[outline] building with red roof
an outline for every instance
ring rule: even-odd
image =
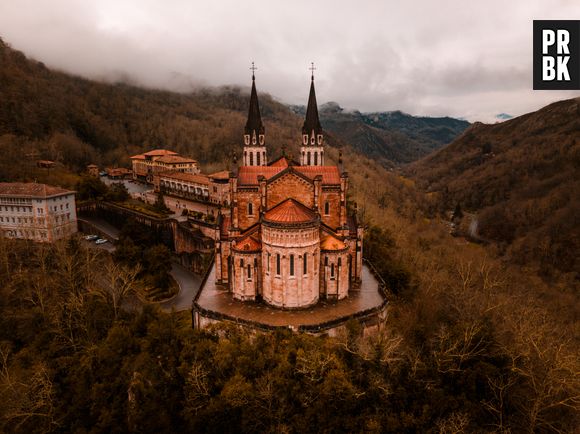
[[[347,210],[348,175],[340,165],[325,165],[324,134],[319,120],[313,78],[311,83],[307,109],[303,127],[299,162],[283,156],[269,162],[266,146],[266,133],[262,118],[253,74],[248,117],[243,136],[243,157],[241,166],[228,174],[229,213],[220,216],[216,238],[215,283],[226,287],[234,299],[245,301],[262,301],[271,306],[288,309],[312,306],[323,300],[340,300],[348,297],[350,292],[359,286],[361,280],[363,229],[357,223],[356,215]],[[215,173],[210,179],[220,178],[225,181],[225,173],[218,177]]]
[[[156,149],[148,152],[130,157],[132,164],[132,171],[133,179],[153,183],[154,176],[164,172],[176,172],[196,174],[199,173],[198,165],[196,160],[178,155],[177,153],[169,150],[161,149]]]

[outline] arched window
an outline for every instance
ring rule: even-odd
[[[340,267],[341,267],[342,263],[341,262],[341,258],[339,257],[337,261],[337,266]]]
[[[240,267],[243,268],[244,267],[244,263],[243,259],[240,259]]]
[[[279,275],[281,274],[281,261],[280,254],[277,254],[276,257],[276,274]]]
[[[263,163],[265,166],[266,164],[266,153],[264,150],[262,153],[263,159],[262,157]]]
[[[326,201],[324,207],[324,215],[329,215],[329,203],[330,202]]]
[[[309,151],[307,154],[307,165],[311,165],[311,154]]]
[[[290,276],[294,276],[294,256],[292,253],[290,256]]]
[[[261,165],[260,162],[260,158],[261,156],[259,151],[256,156],[257,158],[257,162],[255,163],[259,166]]]
[[[318,154],[316,151],[314,154],[314,164],[315,166],[318,165]]]
[[[250,164],[248,165],[253,166],[253,152],[250,152]]]
[[[311,137],[311,145],[314,145],[315,143],[315,138],[313,134]]]
[[[303,260],[303,274],[306,275],[308,270],[308,263],[307,259],[308,255],[307,253],[304,253]]]
[[[334,264],[331,264],[331,278],[334,278]]]
[[[252,269],[250,264],[248,264],[247,267],[247,278],[250,279],[252,278]]]
[[[303,135],[303,141],[304,145],[307,145],[308,143],[308,135]]]
[[[317,134],[317,140],[319,145],[323,143],[322,142],[323,137],[320,133],[318,136]]]
[[[270,270],[270,264],[271,254],[269,253],[267,253],[267,271],[269,274]]]
[[[253,215],[253,205],[252,203],[248,203],[248,215],[251,216]]]
[[[325,266],[328,266],[329,262],[329,261],[328,257],[325,257]]]
[[[320,154],[321,165],[325,163],[323,163],[324,159],[323,161],[323,155],[324,155],[323,151],[321,151]]]

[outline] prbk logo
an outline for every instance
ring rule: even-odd
[[[533,25],[533,90],[580,90],[580,20],[534,20]]]

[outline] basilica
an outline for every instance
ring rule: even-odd
[[[323,300],[342,300],[361,284],[363,228],[358,225],[355,212],[350,212],[347,205],[348,175],[343,169],[341,160],[338,165],[325,165],[325,135],[319,120],[313,75],[311,81],[307,110],[303,126],[299,162],[284,155],[270,161],[268,154],[266,130],[262,122],[254,74],[252,84],[248,117],[243,136],[242,164],[230,173],[230,214],[220,215],[216,236],[215,282],[228,289],[234,299],[245,301],[258,301],[274,307],[289,309],[310,307]]]

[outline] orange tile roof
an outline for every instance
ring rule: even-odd
[[[258,176],[262,175],[267,179],[271,178],[286,168],[282,167],[262,166],[240,166],[238,173],[238,183],[241,185],[254,185],[258,184]]]
[[[229,179],[229,171],[225,170],[223,171],[217,172],[209,175],[209,178],[214,179],[218,179],[222,180],[225,179]]]
[[[158,156],[179,155],[175,152],[163,149],[156,149],[142,154],[138,154],[131,157],[129,158],[132,159],[143,159],[147,156],[153,157]]]
[[[306,206],[295,200],[290,198],[274,206],[264,214],[264,219],[268,221],[279,223],[305,223],[315,220],[316,214]]]
[[[241,239],[242,240],[237,241],[234,248],[239,251],[256,251],[261,249],[261,242],[255,239],[255,238],[251,236],[247,236]]]
[[[271,166],[240,166],[238,173],[238,183],[241,185],[254,185],[258,184],[258,178],[261,174],[263,176],[268,180],[289,167],[287,166],[279,165],[275,165]],[[318,175],[322,175],[322,183],[326,185],[340,185],[340,173],[338,167],[334,166],[291,166],[290,170],[294,170],[312,180]]]
[[[209,179],[206,175],[196,174],[177,172],[164,172],[159,175],[161,178],[165,178],[194,183],[201,184],[209,185]]]
[[[165,155],[156,159],[157,162],[168,163],[168,164],[183,163],[197,163],[197,160],[180,156],[178,155]]]
[[[289,166],[288,159],[284,156],[281,157],[275,160],[268,165],[271,167],[280,167],[285,168]]]
[[[321,242],[321,249],[324,250],[330,251],[341,250],[345,249],[347,247],[345,243],[339,240],[333,236],[332,235],[328,235],[322,239]]]
[[[35,183],[0,183],[0,196],[10,196],[43,198],[45,197],[56,196],[75,193],[73,191],[64,189],[59,187]]]
[[[313,179],[318,175],[322,175],[322,184],[332,184],[330,185],[340,184],[340,174],[339,170],[337,166],[297,166],[293,168],[299,172],[311,179]]]
[[[125,168],[111,168],[109,167],[104,170],[109,174],[130,174],[133,172],[129,169]]]
[[[176,152],[168,150],[162,149],[154,149],[156,150],[149,151],[143,154],[146,156],[159,156],[174,155],[178,155]]]

